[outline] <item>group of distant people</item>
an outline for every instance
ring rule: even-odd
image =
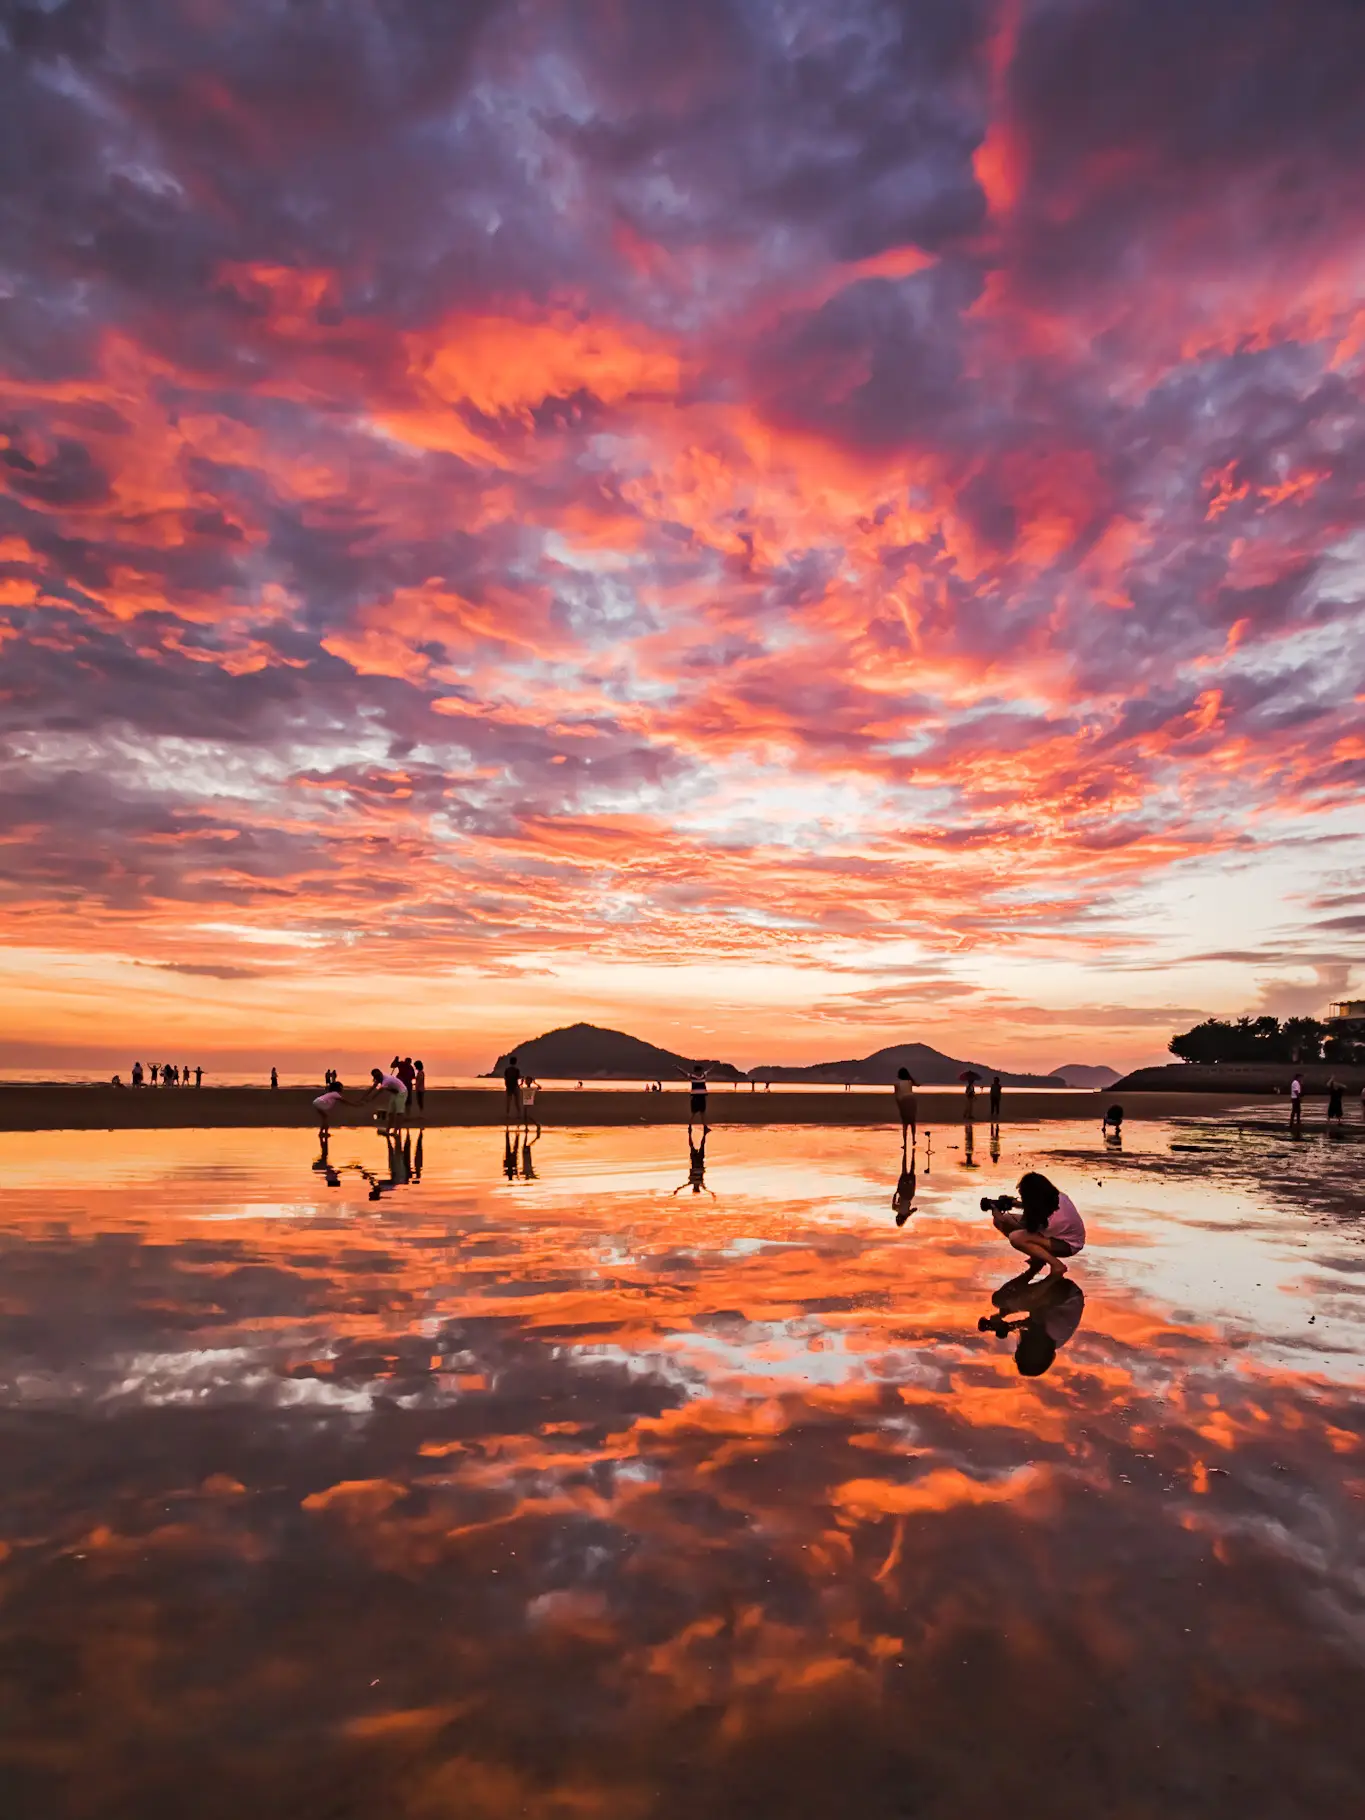
[[[900,1067],[892,1089],[904,1134],[907,1129],[917,1138],[918,1109],[915,1094],[919,1084],[906,1067]],[[982,1078],[973,1071],[969,1071],[962,1077],[965,1083],[965,1120],[970,1127],[975,1114],[976,1086]],[[991,1078],[988,1093],[990,1123],[995,1126],[999,1124],[1002,1102],[1002,1084],[998,1074]]]
[[[192,1074],[194,1087],[202,1086],[203,1069],[201,1065],[191,1070],[188,1065],[182,1067],[172,1064],[150,1064],[145,1073],[142,1062],[135,1060],[131,1070],[131,1084],[133,1088],[145,1087],[149,1076],[151,1086],[178,1087],[190,1085]]]
[[[1344,1125],[1344,1108],[1345,1084],[1332,1075],[1326,1085],[1328,1101],[1326,1116],[1327,1125]],[[1296,1072],[1290,1083],[1290,1130],[1302,1130],[1302,1105],[1304,1094],[1304,1085],[1301,1075]],[[1365,1122],[1365,1087],[1361,1087],[1361,1119]]]

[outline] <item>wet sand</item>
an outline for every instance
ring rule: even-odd
[[[907,1227],[892,1224],[898,1132],[716,1128],[699,1169],[681,1130],[551,1130],[528,1150],[489,1129],[415,1133],[398,1154],[372,1129],[335,1135],[326,1164],[305,1131],[62,1132],[0,1136],[0,1711],[5,1820],[696,1820],[948,1820],[1000,1811],[1068,1820],[1319,1820],[1356,1811],[1364,1774],[1365,1250],[1357,1215],[1311,1199],[1314,1181],[1361,1183],[1365,1147],[1223,1130],[1203,1153],[1170,1150],[1190,1128],[1144,1122],[1114,1154],[1087,1124],[1051,1122],[966,1151],[963,1132],[937,1131]],[[1061,1289],[1018,1289],[1012,1257],[976,1206],[1030,1165],[1045,1168],[1081,1205],[1091,1238]],[[1040,1376],[1023,1375],[1028,1322],[1053,1351]]]
[[[0,1131],[214,1129],[317,1126],[312,1101],[319,1089],[279,1088],[123,1089],[89,1086],[4,1086],[0,1086]],[[721,1088],[711,1091],[709,1121],[719,1125],[896,1126],[898,1121],[891,1093],[758,1090]],[[540,1091],[535,1111],[542,1125],[554,1128],[686,1124],[689,1118],[687,1094],[585,1089]],[[1259,1116],[1288,1116],[1286,1103],[1275,1096],[1159,1093],[1122,1094],[1126,1118],[1137,1120],[1210,1115],[1239,1106],[1257,1106]],[[1003,1121],[1099,1120],[1116,1095],[1007,1089],[1002,1104]],[[429,1089],[420,1122],[429,1128],[502,1126],[506,1118],[501,1091]],[[964,1100],[958,1095],[924,1094],[919,1103],[921,1123],[929,1127],[963,1122]],[[337,1124],[362,1126],[372,1119],[372,1107],[346,1109]],[[989,1124],[989,1099],[978,1093],[975,1103],[976,1122]],[[1311,1123],[1315,1109],[1310,1103],[1305,1115]]]

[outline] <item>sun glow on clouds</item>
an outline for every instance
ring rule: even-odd
[[[6,900],[24,1039],[68,1041],[100,1019],[150,1041],[168,1012],[137,960],[175,961],[176,1018],[231,1047],[249,1018],[304,1042],[316,1018],[353,1035],[422,1013],[451,1063],[483,1065],[513,1028],[583,1014],[642,1028],[715,1027],[744,1059],[781,1059],[916,1035],[1036,1063],[1079,1041],[1117,1063],[1160,1053],[1165,1010],[1232,1008],[1313,968],[1344,978],[1361,935],[1324,912],[1361,884],[1358,526],[1365,461],[1359,188],[1361,19],[1319,0],[1292,34],[1220,0],[1189,21],[1138,5],[799,3],[780,19],[722,0],[683,10],[485,1],[454,16],[402,0],[376,25],[346,6],[312,19],[249,2],[225,38],[180,2],[66,4],[16,9],[17,129],[29,162],[13,197],[0,386],[0,671]],[[1225,950],[1222,900],[1235,898],[1238,961],[1181,959]],[[268,968],[307,944],[307,980]]]

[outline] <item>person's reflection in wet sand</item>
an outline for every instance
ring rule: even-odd
[[[424,1129],[419,1129],[415,1148],[412,1160],[412,1181],[416,1183],[420,1182],[424,1163]]]
[[[503,1172],[507,1180],[514,1181],[518,1178],[518,1136],[509,1125],[505,1130],[504,1152],[502,1166]]]
[[[969,1120],[964,1126],[963,1168],[974,1169],[980,1166],[976,1161],[974,1155],[974,1126]]]
[[[399,1186],[405,1185],[411,1178],[411,1137],[396,1130],[384,1131],[388,1177],[378,1177],[361,1166],[358,1170],[370,1185],[369,1200],[376,1201]]]
[[[523,1131],[521,1151],[521,1175],[524,1180],[538,1180],[532,1157],[533,1146],[540,1138],[540,1129],[537,1125],[536,1137],[532,1138],[528,1131]]]
[[[1058,1351],[1073,1338],[1083,1316],[1085,1300],[1083,1291],[1071,1277],[1034,1280],[1025,1273],[1008,1280],[991,1295],[996,1313],[979,1318],[978,1330],[994,1332],[1001,1337],[1016,1336],[1015,1363],[1020,1375],[1034,1377],[1042,1375],[1054,1364]],[[1012,1322],[1006,1318],[1013,1315],[1023,1317]]]
[[[993,1123],[990,1128],[989,1145],[989,1155],[992,1163],[998,1163],[1001,1155],[1001,1138],[1000,1127],[998,1123]]]
[[[899,1178],[892,1199],[896,1226],[902,1227],[915,1210],[914,1203],[917,1189],[914,1151],[907,1156],[906,1134],[903,1128]]]
[[[324,1126],[319,1133],[319,1155],[312,1165],[312,1169],[323,1174],[329,1187],[339,1187],[341,1180],[340,1175],[330,1162],[329,1151],[330,1131]]]
[[[703,1125],[700,1143],[695,1143],[693,1139],[694,1126],[688,1124],[689,1172],[687,1180],[673,1191],[674,1197],[690,1186],[694,1195],[705,1191],[716,1199],[715,1191],[709,1188],[705,1181],[706,1160],[705,1155],[706,1140],[711,1128],[707,1125]]]

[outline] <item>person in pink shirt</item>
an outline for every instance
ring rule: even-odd
[[[1084,1223],[1072,1200],[1039,1172],[1028,1172],[1017,1183],[1018,1198],[1010,1196],[981,1200],[982,1210],[990,1212],[997,1230],[1028,1259],[1027,1278],[1046,1267],[1053,1278],[1068,1274],[1064,1259],[1077,1254],[1084,1248],[1086,1237]]]
[[[407,1106],[408,1092],[406,1084],[395,1072],[385,1073],[377,1068],[371,1068],[372,1084],[359,1103],[363,1104],[378,1095],[383,1094],[388,1096],[388,1104],[381,1118],[381,1122],[387,1129],[401,1128]]]

